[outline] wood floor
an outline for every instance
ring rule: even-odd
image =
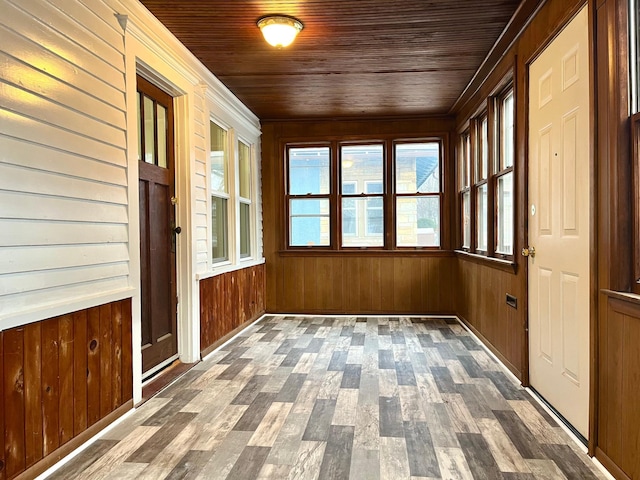
[[[454,319],[266,317],[148,402],[51,477],[62,479],[287,479],[471,479],[540,480],[605,478],[544,411],[502,369]]]

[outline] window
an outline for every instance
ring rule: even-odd
[[[478,123],[477,136],[476,161],[476,180],[475,184],[476,204],[476,251],[487,253],[488,248],[488,177],[489,153],[488,130],[488,119],[485,113],[480,119]]]
[[[514,170],[515,148],[514,125],[514,102],[513,89],[509,88],[501,94],[488,100],[488,109],[469,121],[469,130],[461,134],[458,149],[459,166],[458,187],[460,198],[461,220],[461,249],[487,256],[508,259],[513,258],[514,246]]]
[[[212,258],[213,264],[229,260],[228,243],[228,203],[229,199],[228,162],[228,140],[227,131],[215,123],[210,121],[210,170],[211,192],[211,208],[212,234],[211,238]]]
[[[343,229],[342,234],[342,246],[349,247],[379,247],[384,245],[384,214],[383,210],[384,176],[384,157],[382,144],[364,144],[360,145],[341,145],[340,150],[342,210],[343,220],[346,206],[348,215],[350,207],[354,209],[356,218],[364,219],[364,224],[356,227],[357,235],[351,235]],[[355,183],[355,191],[349,191]],[[359,216],[356,212],[362,212]]]
[[[395,145],[396,239],[397,246],[408,246],[420,247],[429,246],[436,247],[440,245],[440,194],[441,190],[440,173],[440,150],[438,142],[425,142],[423,143],[399,143]]]
[[[238,163],[239,185],[239,216],[240,238],[240,258],[246,258],[251,256],[251,205],[252,201],[251,186],[251,151],[250,146],[239,140],[237,144],[238,148]]]
[[[514,200],[513,177],[514,151],[514,110],[513,91],[509,90],[505,95],[498,99],[499,121],[499,143],[500,147],[497,164],[496,181],[496,242],[495,249],[496,253],[509,256],[513,254],[513,238],[514,234],[513,225],[514,215],[513,204]]]
[[[302,147],[288,149],[288,188],[287,200],[289,215],[289,246],[330,246],[330,240],[330,147]]]
[[[286,150],[286,190],[285,207],[288,219],[287,247],[322,247],[333,250],[364,249],[382,249],[440,247],[441,243],[441,140],[399,140],[390,139],[359,143],[333,141],[323,145],[287,145]]]
[[[462,210],[461,214],[462,224],[462,249],[471,249],[471,194],[470,190],[471,148],[470,134],[467,130],[461,137],[459,163],[460,168],[459,189],[461,200],[461,204]]]

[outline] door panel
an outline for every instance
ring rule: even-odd
[[[173,358],[177,353],[177,324],[176,265],[174,242],[175,211],[171,200],[174,195],[174,172],[172,104],[173,99],[167,94],[143,79],[138,77],[139,107],[139,132],[142,139],[139,143],[140,231],[142,320],[142,353],[143,373]]]
[[[589,337],[590,303],[589,236],[590,228],[589,73],[587,9],[584,8],[530,66],[529,119],[529,245],[535,247],[535,256],[529,257],[529,324],[530,384],[586,438],[588,431],[589,383]]]

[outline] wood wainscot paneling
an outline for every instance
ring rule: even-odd
[[[0,397],[3,403],[0,417],[0,451],[0,479],[11,479],[16,477],[33,478],[93,435],[111,421],[132,407],[132,371],[131,298],[14,328],[0,332]]]
[[[609,292],[606,298],[606,317],[599,322],[598,379],[598,414],[596,456],[618,479],[640,479],[640,473],[640,297]]]
[[[201,353],[203,357],[211,351],[232,333],[236,332],[248,323],[256,319],[265,312],[265,264],[259,265],[218,275],[200,281],[200,313]]]
[[[516,376],[522,380],[524,341],[524,316],[521,310],[526,296],[520,282],[510,265],[491,265],[490,261],[461,254],[458,265],[457,286],[458,291],[457,314],[467,324]],[[506,303],[507,293],[517,299],[515,308]]]
[[[456,258],[450,254],[444,253],[440,256],[372,255],[333,255],[283,256],[277,259],[269,281],[278,282],[274,307],[277,312],[381,314],[391,313],[396,314],[450,314],[454,312],[456,295],[454,284]]]

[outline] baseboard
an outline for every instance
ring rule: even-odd
[[[520,381],[522,381],[522,373],[496,348],[492,344],[486,337],[482,334],[469,322],[464,318],[458,315],[457,317],[472,333],[478,337],[486,348],[491,351],[510,372]]]
[[[609,458],[609,456],[602,451],[599,447],[596,447],[595,452],[595,457],[606,469],[612,475],[618,480],[633,480],[626,474],[625,474],[615,462]]]
[[[252,324],[258,319],[262,317],[266,313],[263,311],[256,315],[222,337],[207,347],[201,350],[201,358],[203,359],[210,353],[236,335],[240,332],[245,329]]]

